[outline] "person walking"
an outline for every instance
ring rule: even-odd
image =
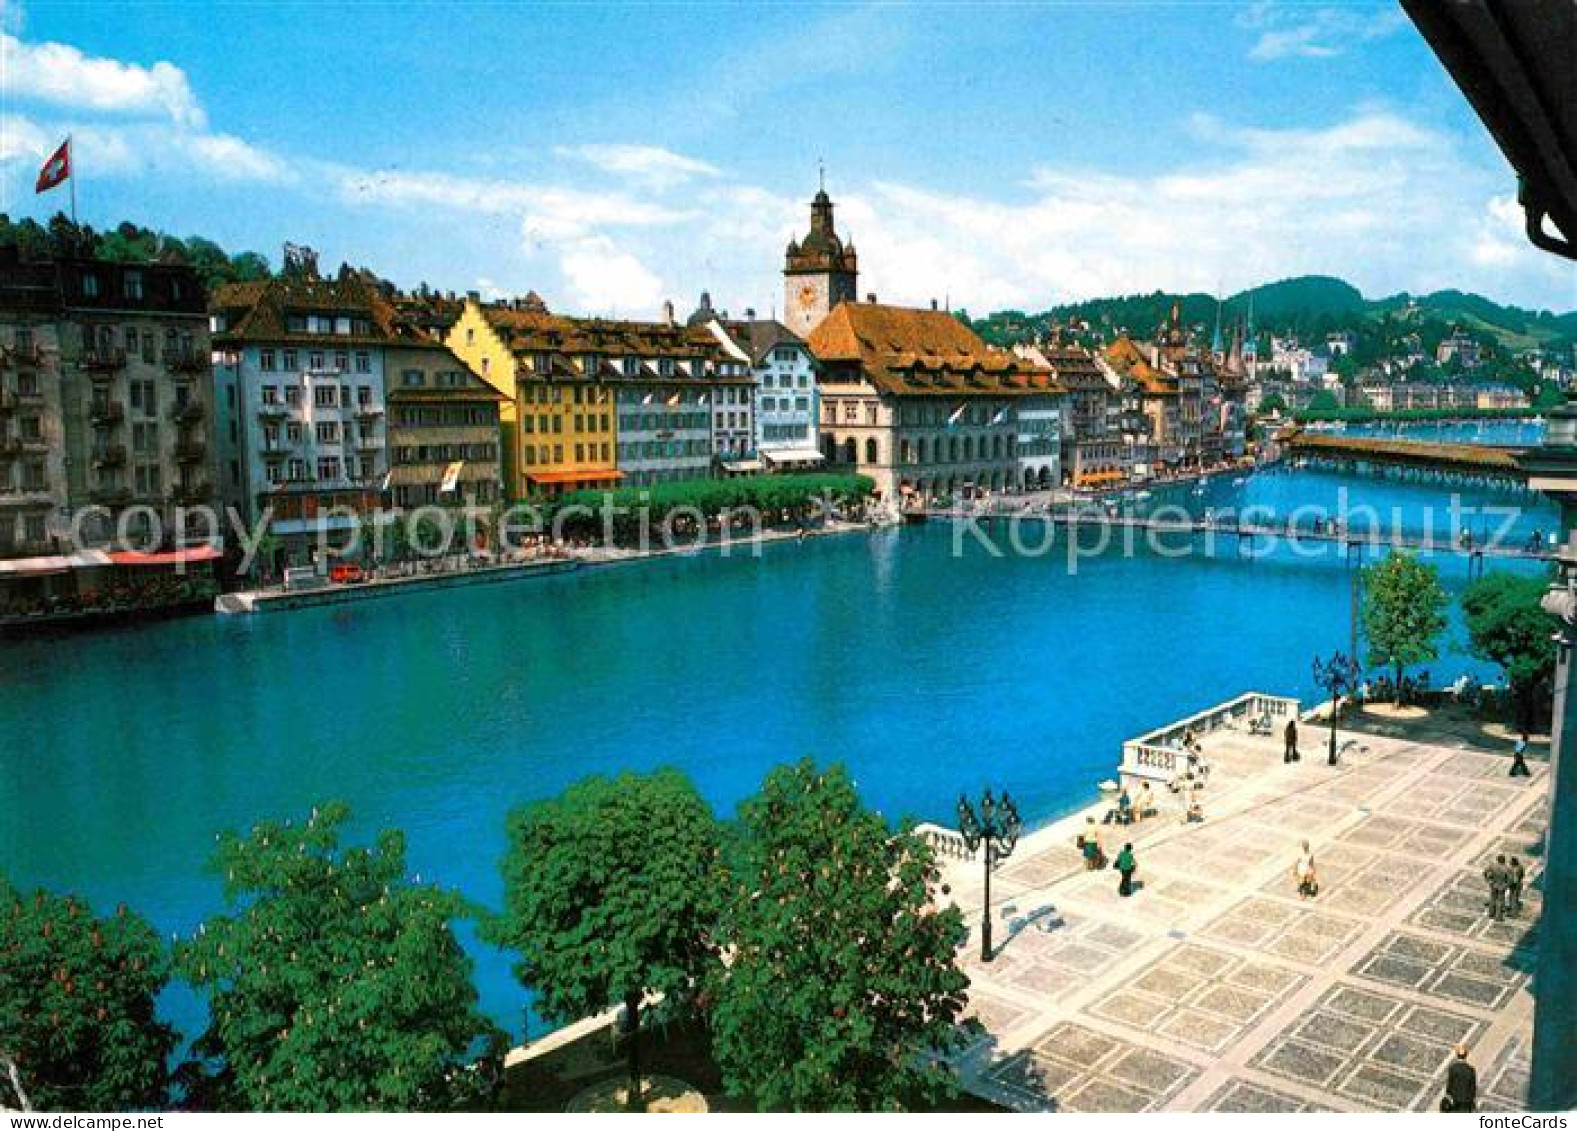
[[[1512,856],[1508,865],[1508,891],[1507,910],[1509,914],[1516,915],[1520,914],[1522,909],[1522,896],[1526,874],[1524,866],[1517,857]]]
[[[1098,828],[1094,817],[1089,817],[1084,831],[1081,835],[1079,844],[1087,870],[1098,870],[1104,867],[1105,860],[1099,836]]]
[[[1300,846],[1302,850],[1294,866],[1294,875],[1300,900],[1310,898],[1318,893],[1318,885],[1314,860],[1309,842],[1305,839]]]
[[[1127,898],[1132,894],[1132,879],[1137,867],[1131,843],[1125,843],[1115,862],[1115,867],[1121,877],[1118,889],[1119,896]]]
[[[1489,888],[1488,916],[1493,921],[1504,920],[1506,891],[1509,885],[1509,875],[1505,855],[1500,855],[1484,869],[1483,876]]]
[[[1446,1087],[1440,1106],[1442,1111],[1456,1113],[1474,1113],[1476,1109],[1476,1069],[1468,1060],[1468,1050],[1464,1045],[1457,1045],[1455,1055],[1448,1068]]]
[[[1148,781],[1143,781],[1141,785],[1135,801],[1134,810],[1137,819],[1142,820],[1156,811],[1153,795]]]
[[[1509,773],[1509,777],[1531,777],[1531,771],[1526,761],[1526,753],[1528,746],[1528,732],[1523,731],[1513,748],[1513,761]]]
[[[1292,763],[1300,760],[1300,755],[1298,749],[1298,732],[1295,718],[1289,720],[1284,730],[1284,763]]]

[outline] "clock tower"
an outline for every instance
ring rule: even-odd
[[[788,243],[784,271],[785,285],[784,320],[791,330],[802,336],[808,335],[840,302],[857,302],[857,259],[853,243],[841,240],[834,229],[833,204],[823,188],[816,195],[811,205],[810,232],[802,239]]]

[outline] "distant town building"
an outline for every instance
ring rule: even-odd
[[[1464,369],[1472,369],[1479,366],[1482,359],[1480,346],[1476,341],[1462,331],[1455,329],[1439,343],[1436,350],[1435,359],[1438,364],[1445,365],[1454,362]]]

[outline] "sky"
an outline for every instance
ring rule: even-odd
[[[556,311],[652,318],[666,299],[686,313],[706,289],[718,308],[767,314],[781,306],[783,246],[804,228],[820,172],[861,258],[860,290],[889,302],[1035,310],[1072,299],[1166,289],[1223,293],[1301,273],[1338,274],[1373,296],[1457,287],[1533,308],[1577,309],[1577,268],[1526,245],[1510,166],[1395,3],[1343,2],[812,2],[302,2],[0,2],[0,212],[43,218],[70,204],[66,188],[35,196],[37,168],[69,132],[74,140],[79,218],[100,227],[125,220],[279,258],[284,240],[315,246],[324,265],[363,264],[400,284],[505,296],[537,290]]]

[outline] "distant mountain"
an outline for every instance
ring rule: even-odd
[[[1577,311],[1558,314],[1503,305],[1479,295],[1452,290],[1417,296],[1404,294],[1369,300],[1353,285],[1337,277],[1310,275],[1263,284],[1221,300],[1208,294],[1163,292],[1088,300],[1056,306],[1037,314],[1006,310],[970,322],[987,340],[1005,345],[1060,327],[1087,322],[1091,337],[1108,338],[1120,331],[1146,336],[1168,318],[1175,303],[1186,326],[1211,328],[1219,314],[1225,334],[1248,315],[1251,298],[1255,329],[1263,333],[1296,333],[1310,341],[1334,330],[1351,330],[1365,338],[1391,336],[1416,331],[1426,341],[1435,341],[1453,325],[1512,352],[1537,347],[1561,348],[1577,342]]]

